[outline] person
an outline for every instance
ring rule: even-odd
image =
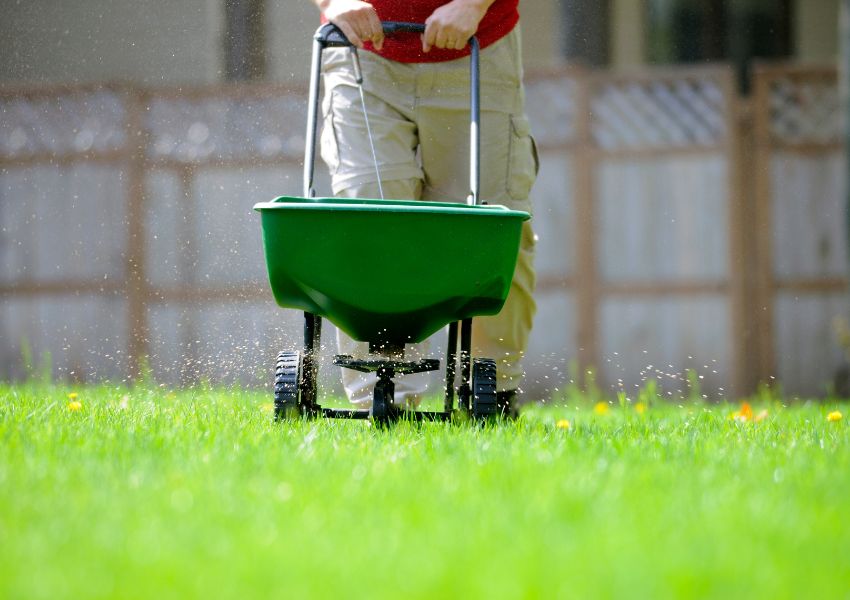
[[[360,53],[366,107],[381,177],[379,188],[363,110],[348,48],[329,48],[323,54],[323,127],[320,140],[321,154],[330,171],[333,194],[338,197],[384,198],[466,202],[469,187],[469,94],[469,39],[475,34],[480,43],[481,151],[481,200],[531,213],[530,192],[540,166],[524,108],[518,0],[370,0],[315,0],[323,19],[336,25],[357,48],[368,50]],[[534,298],[535,274],[533,266],[535,238],[530,222],[524,223],[517,265],[505,306],[498,315],[474,318],[472,334],[473,354],[497,360],[497,404],[503,414],[514,413],[523,372],[521,365],[536,308]],[[370,406],[375,377],[343,368],[343,385],[352,404]],[[418,402],[427,385],[426,373],[397,378],[394,402],[401,405]],[[380,21],[425,23],[425,34],[401,33],[385,38]],[[367,345],[338,332],[339,352],[360,357],[367,353]],[[462,260],[462,241],[458,240],[458,258]],[[416,349],[407,348],[406,353],[416,355]]]

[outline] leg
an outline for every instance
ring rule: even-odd
[[[482,99],[481,134],[481,199],[492,204],[503,204],[512,208],[531,212],[530,191],[536,177],[538,167],[535,147],[524,111],[524,96],[521,84],[521,60],[519,56],[519,35],[517,30],[481,52],[481,95]],[[443,84],[438,94],[420,103],[417,111],[422,161],[425,180],[422,199],[463,201],[468,193],[469,114],[468,95],[463,92],[468,84],[468,62],[456,65],[449,63],[432,65]],[[472,345],[475,356],[492,358],[497,361],[498,389],[502,393],[516,390],[522,379],[521,359],[526,349],[536,307],[533,297],[535,278],[533,263],[535,239],[531,224],[525,223],[517,265],[509,294],[503,310],[496,316],[474,318]]]
[[[364,105],[352,71],[349,50],[333,47],[325,51],[323,58],[324,79],[323,122],[321,137],[321,155],[329,169],[334,194],[341,195],[344,191],[375,183],[377,176],[364,115]],[[360,56],[362,69],[365,104],[382,182],[422,178],[422,171],[416,159],[418,140],[416,127],[411,110],[414,94],[414,82],[410,79],[409,66],[383,59],[369,52],[361,52]],[[368,198],[380,198],[379,189],[375,185]],[[388,198],[394,197],[385,189]],[[412,199],[405,194],[404,199]]]
[[[497,362],[497,390],[502,391],[516,390],[520,385],[523,374],[521,360],[526,349],[536,307],[533,295],[535,283],[535,273],[533,268],[534,236],[530,223],[525,222],[523,229],[518,260],[508,297],[502,310],[498,315],[478,317],[473,320],[473,351],[476,356],[492,358]]]

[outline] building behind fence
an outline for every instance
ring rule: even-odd
[[[779,380],[792,394],[821,394],[845,359],[834,332],[834,319],[848,315],[845,180],[839,100],[834,69],[770,67],[755,72],[751,100],[737,96],[733,72],[724,66],[628,75],[566,69],[528,77],[528,109],[539,148],[542,169],[533,193],[538,244],[538,314],[527,362],[527,387],[541,398],[594,370],[603,389],[631,392],[649,378],[659,379],[665,391],[686,390],[689,369],[707,395],[728,396],[752,391],[758,383]],[[123,379],[147,362],[158,380],[183,384],[204,380],[266,385],[275,352],[300,344],[300,314],[275,307],[266,283],[258,217],[250,207],[277,195],[300,195],[306,90],[301,87],[251,85],[162,90],[130,86],[0,87],[0,378],[19,378],[49,355],[54,376],[76,380]]]

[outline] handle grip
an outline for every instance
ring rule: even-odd
[[[424,33],[426,28],[424,24],[403,22],[387,21],[382,23],[383,30],[386,35],[392,35],[399,32]]]
[[[331,23],[325,23],[317,32],[315,38],[324,48],[331,47],[354,47],[351,43],[337,26]],[[390,36],[401,32],[418,33],[424,33],[426,25],[415,23],[387,21],[382,23],[383,31],[385,35]]]

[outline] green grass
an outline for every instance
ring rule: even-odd
[[[82,409],[69,411],[66,387],[0,385],[0,598],[110,598],[391,597],[395,598],[478,597],[696,597],[850,598],[850,406],[832,402],[784,406],[765,395],[752,406],[769,414],[760,423],[729,420],[732,405],[656,405],[640,415],[627,403],[600,415],[583,402],[529,411],[517,422],[478,427],[467,424],[402,424],[389,431],[377,431],[363,422],[342,421],[271,423],[265,394],[220,389],[177,392],[161,389],[77,388]],[[827,412],[838,409],[845,417],[828,423]],[[568,429],[555,426],[559,418],[571,421]]]

